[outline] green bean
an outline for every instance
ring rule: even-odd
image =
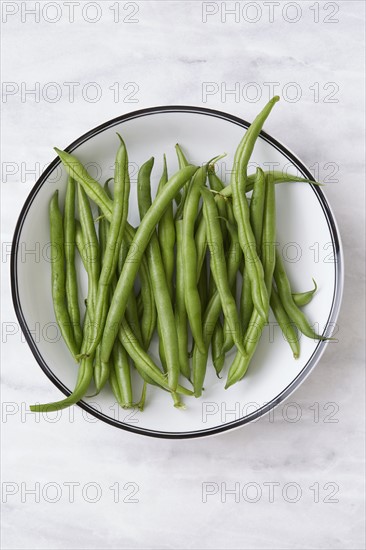
[[[197,260],[197,266],[196,279],[198,283],[198,279],[199,280],[202,268],[207,251],[207,242],[206,227],[203,216],[196,230],[195,235],[195,241]]]
[[[313,278],[314,287],[312,290],[300,293],[292,293],[292,297],[295,303],[298,307],[303,307],[310,303],[314,295],[317,290],[317,284],[315,280]]]
[[[183,212],[184,204],[188,190],[189,186],[189,180],[183,187],[181,191],[175,198],[177,205],[177,210],[175,216],[175,220],[181,219]],[[180,144],[176,144],[175,147],[178,160],[179,169],[182,169],[190,164],[184,154],[179,145]]]
[[[173,212],[173,206],[171,202],[160,220],[158,227],[158,236],[161,253],[167,281],[170,296],[172,299],[173,293],[173,284],[174,262],[175,231],[174,217]],[[164,164],[163,173],[159,183],[158,194],[168,181],[167,167],[165,154],[164,157]]]
[[[151,190],[150,177],[154,162],[154,158],[152,158],[141,167],[138,176],[138,207],[141,221],[146,212],[151,207]],[[165,354],[162,341],[159,320],[157,317],[156,321],[159,345],[159,356],[164,372],[166,372],[166,363]],[[156,301],[156,298],[153,285],[149,274],[149,281],[151,285],[152,294],[154,305]],[[168,179],[163,175],[160,181],[161,189]],[[127,304],[125,316],[131,327],[131,322],[127,315],[128,303]],[[155,228],[151,240],[157,240]],[[147,257],[147,262],[149,271],[150,273],[149,264],[149,260]],[[148,250],[152,243],[150,242],[146,250]],[[155,254],[157,254],[157,250],[155,245]],[[162,218],[167,214],[165,212],[162,217]],[[147,345],[146,347],[143,349],[147,349]]]
[[[140,399],[138,403],[137,404],[137,408],[141,411],[143,411],[145,406],[147,390],[147,382],[144,380]]]
[[[261,246],[262,240],[264,209],[266,190],[266,177],[261,169],[257,167],[256,174],[256,178],[253,187],[253,191],[250,203],[250,221],[255,239],[257,248],[258,252]],[[274,184],[273,176],[270,173],[267,177],[268,180],[269,176]],[[274,192],[272,184],[270,185],[271,192]]]
[[[201,302],[202,310],[204,311],[208,304],[209,298],[211,297],[211,293],[209,296],[208,279],[208,264],[207,260],[208,260],[207,256],[206,256],[203,263],[199,279],[197,283],[197,287],[199,294]]]
[[[90,317],[90,321],[94,323],[94,317],[98,283],[100,269],[99,246],[94,224],[92,213],[89,201],[83,188],[78,184],[78,197],[80,220],[85,242],[85,249],[84,260],[87,266],[88,282],[88,291],[87,306]]]
[[[109,232],[109,223],[106,218],[102,215],[100,209],[98,209],[100,216],[98,227],[99,233],[99,249],[101,261],[103,263],[107,247]]]
[[[94,380],[97,394],[99,393],[109,378],[113,392],[115,389],[111,384],[111,379],[113,368],[112,362],[110,360],[108,363],[102,364],[101,359],[101,347],[99,342],[95,351]],[[101,262],[103,262],[105,257],[108,242],[109,230],[109,223],[105,217],[101,214],[100,207],[99,210],[99,250]],[[109,292],[107,292],[102,315],[105,316],[108,310],[110,300],[109,299]],[[108,184],[109,180],[107,180],[104,187],[109,197]],[[107,291],[110,291],[109,287]],[[117,398],[122,396],[116,396]]]
[[[118,339],[114,342],[113,353],[113,368],[116,380],[119,390],[121,396],[122,406],[124,408],[130,408],[132,405],[132,389],[130,371],[130,367],[127,353],[125,349],[121,344]]]
[[[119,404],[124,408],[128,408],[132,406],[133,399],[132,394],[132,388],[130,367],[127,353],[125,349],[118,340],[116,340],[113,347],[111,359],[106,365],[102,364],[105,372],[109,371],[109,377],[112,388]],[[112,277],[110,284],[108,305],[110,304],[117,282],[117,275],[115,271]],[[107,236],[108,234],[108,224],[105,219],[107,227]],[[100,344],[97,349],[97,352],[100,348]]]
[[[279,171],[264,171],[264,176],[272,175],[274,180],[275,184],[290,182],[299,182],[308,183],[319,186],[322,186],[322,184],[313,180],[289,174],[285,172]],[[247,176],[247,179],[245,191],[247,194],[253,190],[254,184],[256,177],[256,173]],[[230,184],[223,188],[220,192],[220,194],[226,197],[232,197],[232,185]]]
[[[233,232],[232,228],[236,225],[231,201],[225,198],[226,202],[226,207],[227,219],[225,222],[225,226],[227,227],[230,237],[229,241],[231,247],[231,242],[234,237],[236,243],[240,246],[237,242],[237,232]],[[227,352],[234,346],[234,341],[226,318],[224,318],[223,330],[224,338],[224,343],[221,352],[224,358]],[[237,282],[236,276],[231,287],[231,292],[235,299],[237,294],[236,286]],[[215,199],[216,203],[224,198],[220,195],[215,195]],[[242,334],[245,334],[242,326]],[[231,252],[229,247],[228,254]]]
[[[201,192],[203,199],[203,213],[206,224],[208,243],[211,255],[211,262],[210,260],[211,269],[220,298],[224,315],[228,322],[235,344],[240,351],[244,353],[241,337],[240,323],[236,307],[236,303],[230,288],[233,283],[229,284],[226,262],[223,256],[223,244],[221,231],[219,221],[217,218],[218,213],[215,201],[211,192],[205,188],[201,188]]]
[[[131,292],[126,308],[125,316],[128,321],[137,339],[142,346],[143,341],[142,334],[139,319],[136,298],[135,293]]]
[[[150,241],[146,249],[146,253],[151,281],[156,305],[158,320],[158,325],[160,336],[159,340],[162,344],[161,353],[162,362],[166,361],[169,385],[172,390],[175,391],[178,383],[179,373],[179,364],[178,341],[173,309],[168,287],[158,239],[155,229],[150,237]],[[154,161],[154,159],[151,159],[141,166],[138,176],[138,203],[141,223],[152,205],[151,194],[150,177]]]
[[[115,372],[113,368],[110,368],[110,372],[109,383],[113,394],[117,402],[121,408],[124,408],[124,403],[117,380]]]
[[[290,319],[282,305],[281,301],[278,295],[276,290],[272,287],[270,302],[272,310],[279,325],[285,338],[289,344],[292,350],[294,359],[297,359],[300,354],[300,348],[299,339],[296,331]]]
[[[215,171],[215,166],[211,163],[208,168],[208,177],[210,185],[210,188],[217,193],[221,193],[225,187],[224,183],[223,183],[217,175]]]
[[[253,309],[253,305],[251,285],[248,273],[244,266],[242,284],[240,296],[240,317],[242,329],[244,334],[248,328],[250,320],[252,315]]]
[[[291,287],[282,260],[281,255],[277,249],[276,254],[276,265],[274,273],[274,276],[278,292],[280,298],[283,306],[287,314],[301,332],[307,337],[318,340],[326,340],[327,338],[316,333],[312,327],[304,314],[295,303],[291,291]]]
[[[167,361],[164,347],[164,343],[162,333],[161,327],[159,319],[159,315],[158,314],[157,321],[157,326],[158,342],[159,356],[162,368],[165,374],[167,371]]]
[[[102,365],[101,360],[101,352],[100,345],[98,345],[95,351],[94,377],[94,381],[96,389],[96,393],[99,394],[101,390],[104,386],[110,376],[110,363]],[[99,223],[99,250],[100,258],[101,262],[103,262],[107,245],[109,226],[108,228],[109,224],[104,216],[100,215]],[[108,303],[104,304],[105,311],[102,313],[106,314],[107,308],[109,305],[109,300]],[[86,269],[88,272],[88,265],[86,265]],[[98,213],[100,214],[100,208]]]
[[[270,175],[266,179],[265,205],[261,248],[264,276],[264,280],[269,298],[271,295],[273,274],[275,269],[276,259],[275,249],[276,241],[276,220],[275,189],[274,178]],[[241,354],[237,353],[229,371],[225,388],[229,387],[242,378],[245,374],[248,368],[250,361],[253,356],[266,322],[257,310],[254,308],[247,331],[244,338],[245,354]]]
[[[190,367],[188,357],[188,338],[187,315],[185,304],[184,287],[184,261],[182,247],[182,240],[183,220],[176,220],[175,224],[176,230],[176,277],[175,300],[175,318],[178,340],[179,362],[181,373],[189,380],[191,376]]]
[[[178,160],[179,167],[180,169],[189,165],[189,163],[181,148],[179,144],[177,143],[175,146],[175,148]]]
[[[74,156],[57,148],[54,148],[62,162],[69,176],[76,180],[84,189],[87,194],[101,209],[105,215],[108,210],[110,214],[109,221],[112,213],[112,201],[101,186],[88,172],[81,162]]]
[[[77,380],[74,391],[66,398],[57,402],[54,402],[46,404],[38,404],[30,406],[30,410],[33,412],[40,412],[45,413],[64,409],[78,402],[86,395],[93,376],[93,371],[94,353],[88,357],[84,355],[82,356],[78,372]],[[87,310],[83,334],[83,341],[81,351],[84,352],[86,344],[90,338],[91,334],[91,326]]]
[[[272,289],[272,282],[276,261],[276,216],[275,193],[275,186],[273,177],[270,175],[266,178],[265,201],[265,209],[263,213],[263,227],[261,239],[261,255],[264,267],[264,280],[269,297]]]
[[[207,240],[205,223],[202,215],[197,217],[195,236],[195,240],[197,256],[197,282],[199,279],[202,267],[207,251]],[[224,183],[219,179],[214,171],[215,163],[222,157],[220,156],[214,159],[208,166],[208,175],[211,189],[216,193],[215,200],[220,214],[223,218],[227,218],[227,199],[220,194],[219,190],[224,190]],[[226,224],[222,223],[221,225],[224,232],[226,232]],[[202,214],[201,210],[199,214]]]
[[[86,246],[84,237],[82,233],[82,229],[79,220],[75,220],[75,240],[78,251],[84,267],[86,271],[86,265],[85,258],[84,258]]]
[[[220,377],[220,374],[224,365],[225,359],[225,354],[223,351],[224,339],[224,335],[223,328],[221,324],[220,320],[218,320],[212,336],[212,358],[215,370],[218,377]]]
[[[121,272],[125,261],[128,254],[129,245],[126,238],[123,238],[119,249],[117,267],[117,271],[118,277]]]
[[[266,211],[264,217],[264,225],[262,241],[262,258],[264,265],[270,265],[271,268],[265,270],[265,280],[267,288],[271,288],[270,299],[271,306],[276,319],[292,350],[294,358],[298,358],[300,353],[300,348],[297,334],[281,302],[277,293],[271,285],[276,261],[276,246],[275,237],[276,231],[275,210],[275,206],[269,209],[268,204],[275,205],[275,186],[273,177],[270,174],[266,179]]]
[[[53,305],[55,316],[65,343],[76,360],[79,352],[78,346],[75,341],[72,325],[66,302],[65,265],[65,255],[64,232],[62,215],[58,203],[58,191],[56,191],[52,197],[49,207],[50,233],[51,247],[51,277]]]
[[[101,358],[101,347],[99,343],[95,352],[92,352],[96,359],[94,367],[94,380],[97,394],[99,394],[102,389],[105,385],[109,378],[110,374],[110,362],[106,363],[102,363]],[[107,306],[105,303],[103,314],[106,315],[105,310],[107,310]]]
[[[206,165],[199,168],[195,174],[188,190],[184,205],[183,216],[182,241],[182,250],[185,261],[184,266],[184,283],[185,301],[186,309],[193,338],[202,353],[204,353],[205,348],[202,331],[202,310],[200,298],[197,287],[197,262],[196,249],[194,237],[194,225],[200,198],[200,191],[206,180],[207,170]]]
[[[112,277],[115,272],[118,260],[118,255],[125,229],[127,219],[130,185],[128,170],[128,157],[126,148],[123,140],[121,136],[117,134],[120,140],[120,145],[116,156],[114,180],[115,184],[112,214],[104,258],[98,284],[95,308],[95,318],[97,322],[95,325],[93,342],[88,351],[89,354],[95,350],[102,338],[105,321],[107,312],[104,306],[108,295],[109,285]]]
[[[65,263],[66,281],[65,285],[66,291],[66,301],[71,323],[73,328],[74,338],[79,353],[82,341],[82,333],[80,321],[80,314],[78,298],[78,292],[77,279],[75,265],[75,227],[76,223],[75,216],[75,183],[72,178],[68,178],[65,201],[64,214],[64,229],[65,251]]]
[[[217,176],[213,170],[214,170],[211,164],[211,169],[208,170],[208,178],[211,190],[216,191],[215,199],[219,217],[220,218],[220,222],[224,245],[228,244],[227,243],[228,233],[226,224],[227,214],[227,199],[220,194],[223,188],[223,184]]]
[[[265,121],[279,97],[275,96],[265,107],[250,126],[239,145],[235,154],[234,163],[234,169],[232,175],[233,211],[238,224],[239,239],[245,259],[245,268],[251,283],[253,304],[265,322],[267,321],[269,306],[269,299],[267,290],[265,285],[263,267],[256,251],[256,246],[255,237],[250,225],[250,216],[248,203],[245,195],[247,175],[247,166],[257,138],[262,128]]]
[[[256,243],[256,249],[258,254],[261,244],[262,236],[263,218],[265,195],[265,177],[263,171],[258,168],[256,172],[256,179],[253,186],[253,193],[250,205],[250,221]],[[252,290],[248,270],[244,269],[242,288],[240,300],[240,315],[243,333],[245,334],[250,321],[253,309]]]
[[[196,398],[202,394],[202,388],[205,376],[208,356],[208,349],[214,329],[222,311],[221,300],[217,290],[210,300],[205,312],[203,319],[203,332],[205,340],[206,348],[205,354],[201,354],[196,346],[194,346],[193,353],[193,384]],[[228,228],[231,235],[231,243],[230,250],[228,254],[227,273],[229,287],[231,286],[236,277],[240,265],[242,260],[242,256],[241,249],[239,244],[237,232],[235,227],[228,223]]]
[[[96,389],[96,393],[92,396],[98,395],[103,388],[107,381],[109,377],[110,373],[110,367],[109,363],[107,368],[104,364],[103,367],[101,363],[100,350],[100,346],[98,346],[95,352],[94,373],[93,371],[94,378],[94,382]]]
[[[30,406],[30,410],[33,412],[39,412],[46,413],[64,409],[80,401],[86,394],[93,376],[93,364],[94,356],[83,357],[80,364],[76,386],[73,392],[66,398],[60,401],[46,404],[38,404]]]

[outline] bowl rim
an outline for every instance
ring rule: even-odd
[[[218,434],[247,424],[268,413],[291,395],[302,383],[319,361],[328,343],[327,341],[319,341],[312,354],[302,369],[290,384],[269,402],[246,416],[221,425],[200,430],[177,432],[170,432],[137,427],[112,418],[95,409],[85,401],[79,401],[78,406],[97,418],[108,424],[130,432],[142,435],[167,439],[189,439]],[[43,358],[36,344],[33,339],[22,310],[18,287],[17,262],[20,237],[25,219],[39,190],[56,167],[61,164],[60,158],[56,157],[38,179],[28,195],[19,215],[14,232],[11,251],[10,271],[11,289],[13,305],[20,327],[35,358],[45,374],[61,392],[68,396],[71,392],[53,372]],[[192,113],[220,118],[246,129],[250,126],[248,122],[234,115],[218,110],[202,107],[182,105],[167,105],[144,108],[121,115],[101,124],[82,135],[66,147],[65,151],[70,153],[82,144],[108,129],[121,123],[138,118],[163,113]],[[332,240],[334,256],[334,289],[332,303],[329,314],[323,334],[325,334],[331,324],[335,324],[339,314],[342,299],[344,280],[344,260],[341,241],[336,221],[329,204],[321,188],[317,186],[310,184],[319,201],[326,219]],[[301,160],[290,150],[266,132],[261,131],[259,136],[280,152],[308,179],[315,181],[309,170]]]

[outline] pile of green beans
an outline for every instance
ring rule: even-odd
[[[153,157],[139,169],[137,190],[140,224],[133,228],[128,221],[130,186],[127,148],[120,134],[113,176],[103,186],[91,176],[81,162],[72,154],[56,149],[68,176],[63,212],[59,202],[59,191],[55,192],[50,201],[49,212],[51,248],[51,277],[54,312],[62,337],[78,367],[76,386],[67,398],[57,402],[31,406],[32,411],[42,412],[59,410],[76,403],[88,395],[97,394],[108,385],[117,403],[124,408],[138,407],[141,411],[152,394],[147,391],[151,384],[170,394],[175,407],[184,408],[182,396],[202,396],[210,348],[213,366],[219,379],[229,365],[225,389],[243,378],[254,354],[271,309],[296,359],[300,354],[299,332],[312,339],[325,339],[316,333],[301,308],[310,303],[317,289],[316,281],[312,290],[299,293],[293,292],[281,256],[276,246],[276,220],[275,183],[310,181],[277,171],[267,173],[258,167],[255,174],[248,174],[247,169],[256,141],[267,118],[279,98],[275,96],[263,109],[246,132],[236,151],[230,185],[225,185],[214,170],[219,156],[199,167],[190,164],[179,145],[175,145],[179,170],[169,178],[165,154],[156,195],[152,196],[151,179],[154,163]],[[80,255],[88,281],[87,296],[82,297],[78,282],[76,251]],[[159,361],[150,350],[154,332],[159,340]],[[227,366],[226,355],[234,345],[236,349],[233,361]],[[108,189],[113,179],[113,195]],[[92,214],[97,206],[98,217]]]

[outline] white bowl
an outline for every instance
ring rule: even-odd
[[[145,412],[125,411],[118,408],[109,387],[104,389],[98,397],[85,398],[79,405],[98,418],[117,427],[138,433],[157,437],[180,438],[199,437],[224,431],[247,423],[259,417],[281,402],[298,387],[318,362],[328,343],[301,337],[301,358],[295,360],[279,328],[271,316],[245,378],[228,390],[224,390],[224,380],[217,379],[213,366],[209,362],[203,395],[201,399],[186,398],[186,411],[174,409],[168,393],[149,386]],[[228,114],[200,107],[168,106],[135,111],[107,122],[77,139],[65,150],[75,153],[101,183],[113,174],[114,159],[118,143],[116,132],[120,132],[126,143],[131,164],[131,193],[129,219],[132,224],[138,224],[136,196],[137,167],[153,155],[155,159],[152,183],[155,190],[161,173],[163,152],[167,154],[169,173],[177,168],[174,144],[179,142],[192,163],[201,163],[225,151],[229,154],[220,164],[221,176],[228,181],[234,152],[249,123]],[[17,316],[28,343],[41,368],[59,390],[68,395],[75,384],[77,369],[57,329],[52,306],[50,277],[48,205],[54,190],[59,189],[62,203],[65,193],[66,175],[57,157],[40,177],[28,197],[19,217],[13,241],[11,272],[13,302]],[[343,258],[339,235],[333,215],[321,187],[300,183],[287,183],[276,186],[278,233],[280,247],[294,292],[312,289],[312,277],[317,281],[318,290],[313,300],[304,310],[319,333],[330,335],[335,326],[340,306],[343,286]],[[289,150],[262,131],[253,153],[250,172],[254,171],[256,163],[266,169],[271,166],[312,179],[311,173]],[[49,402],[62,396],[50,388]],[[40,338],[33,337],[36,325],[40,328]],[[228,366],[235,355],[233,350],[227,357]],[[156,341],[151,353],[157,359]],[[85,279],[80,275],[82,288],[85,293]],[[32,256],[23,252],[35,249],[36,253]]]

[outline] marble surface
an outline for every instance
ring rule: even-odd
[[[364,218],[363,34],[364,2],[182,2],[160,1],[122,2],[81,2],[3,2],[2,195],[2,548],[7,549],[153,549],[157,548],[258,549],[364,549],[364,299]],[[343,305],[339,319],[338,343],[329,346],[319,365],[301,387],[274,414],[236,431],[200,440],[175,441],[152,439],[118,430],[85,416],[79,408],[38,420],[26,410],[30,402],[49,397],[51,387],[20,334],[12,305],[9,281],[9,245],[19,212],[41,169],[53,159],[52,145],[65,146],[89,129],[115,116],[148,106],[170,104],[206,105],[250,120],[268,98],[271,86],[282,95],[281,115],[270,118],[266,130],[289,147],[328,184],[325,191],[338,222],[345,252],[346,274]],[[295,409],[299,421],[292,422]]]

